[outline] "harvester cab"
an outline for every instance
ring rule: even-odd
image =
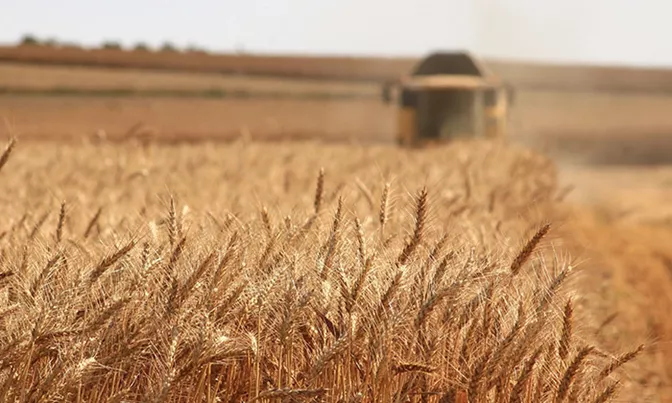
[[[454,53],[435,53],[422,60],[411,74],[383,86],[382,98],[385,103],[394,103],[398,106],[396,136],[397,142],[402,145],[418,145],[470,138],[497,138],[505,136],[508,102],[511,92],[499,79],[492,74],[477,60],[469,54],[464,52]]]

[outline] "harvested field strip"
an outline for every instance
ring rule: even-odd
[[[572,298],[576,266],[562,257],[551,219],[557,195],[555,170],[549,160],[532,153],[487,143],[459,144],[423,151],[384,147],[318,146],[307,144],[267,145],[241,142],[230,146],[198,145],[168,146],[16,144],[2,161],[0,204],[7,220],[0,239],[3,269],[0,279],[3,306],[0,346],[4,354],[0,383],[3,395],[12,400],[55,399],[161,401],[270,401],[278,398],[332,402],[444,401],[607,401],[617,393],[623,398],[642,395],[636,384],[621,389],[616,381],[641,350],[609,351],[582,330],[588,322],[574,322]]]
[[[645,166],[668,165],[672,162],[672,128],[658,127],[653,127],[637,130],[605,131],[566,130],[561,132],[557,131],[544,131],[542,135],[536,136],[530,134],[520,139],[526,143],[547,150],[548,154],[573,161],[597,166],[602,165],[625,166]]]
[[[268,56],[253,56],[192,53],[182,54],[174,52],[150,52],[101,49],[92,50],[71,48],[51,48],[36,46],[22,46],[18,47],[0,47],[0,61],[54,65],[111,67],[174,71],[184,71],[218,73],[241,73],[260,76],[316,78],[330,80],[377,81],[395,79],[401,71],[409,71],[417,61],[413,59],[350,57]]]
[[[206,91],[215,89],[222,90],[238,88],[253,91],[296,92],[357,93],[380,94],[380,86],[375,84],[320,80],[301,78],[273,78],[235,74],[173,72],[157,70],[119,69],[100,67],[76,67],[50,66],[20,63],[0,63],[0,87],[23,89],[42,89],[47,90],[57,87],[98,90],[114,90],[119,89],[152,90]]]
[[[286,92],[239,89],[226,89],[214,88],[207,90],[138,89],[87,89],[60,87],[44,89],[0,87],[0,96],[37,96],[56,97],[60,96],[93,97],[131,97],[154,98],[206,98],[223,99],[227,98],[238,99],[273,99],[277,100],[286,99],[313,100],[375,100],[380,98],[376,94],[356,93],[303,92],[298,91]]]
[[[152,132],[157,141],[189,141],[206,139],[226,141],[243,137],[249,137],[256,140],[305,138],[341,141],[369,142],[374,141],[393,142],[394,124],[394,108],[384,105],[377,101],[355,99],[314,101],[303,99],[285,99],[279,100],[259,98],[238,99],[192,98],[102,97],[40,96],[0,96],[0,136],[8,130],[24,139],[74,140],[104,132],[107,138],[122,138],[140,126],[144,132]]]
[[[584,271],[582,284],[583,304],[592,317],[597,318],[594,312],[602,312],[597,326],[590,330],[610,349],[628,349],[635,344],[634,340],[643,337],[649,339],[649,347],[631,371],[628,383],[648,385],[649,393],[625,401],[647,401],[666,402],[672,399],[672,324],[669,313],[672,309],[672,251],[669,246],[672,242],[672,229],[671,225],[654,225],[636,222],[627,222],[601,207],[590,209],[571,206],[572,222],[565,227],[568,248],[577,256],[584,256],[590,269]]]

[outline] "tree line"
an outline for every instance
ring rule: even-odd
[[[125,48],[120,42],[112,40],[106,40],[101,43],[98,48],[101,49],[124,50],[144,51],[148,52],[152,51],[171,52],[207,53],[206,50],[195,45],[191,45],[181,49],[169,41],[165,41],[162,45],[157,48],[153,49],[147,44],[143,42],[139,42],[129,48]],[[76,43],[62,41],[52,38],[46,38],[42,39],[33,34],[24,34],[19,41],[19,46],[39,46],[50,47],[73,48],[82,48],[82,46]]]

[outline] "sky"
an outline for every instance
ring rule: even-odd
[[[0,0],[0,43],[14,43],[25,33],[92,46],[111,39],[129,47],[140,41],[155,47],[167,41],[182,48],[193,44],[213,51],[230,52],[341,55],[406,56],[419,57],[436,50],[469,50],[482,57],[564,63],[569,62],[647,66],[672,66],[672,40],[672,25],[668,21],[672,11],[672,2],[660,0],[426,0],[405,1],[395,0],[191,0],[187,1],[131,0],[100,1],[90,0]]]

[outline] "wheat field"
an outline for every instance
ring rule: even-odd
[[[0,393],[3,401],[156,402],[302,402],[603,402],[635,392],[622,377],[646,346],[612,352],[583,329],[589,326],[576,315],[575,262],[564,251],[554,229],[554,208],[563,198],[554,165],[542,155],[493,143],[460,143],[424,150],[303,143],[261,144],[242,141],[227,145],[92,144],[22,143],[10,143],[0,161],[4,223],[0,231],[0,351]]]

